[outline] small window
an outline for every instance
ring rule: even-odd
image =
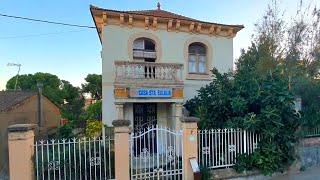
[[[203,74],[207,72],[207,56],[206,47],[204,44],[200,43],[193,43],[189,45],[188,52],[189,53],[188,60],[188,67],[189,73],[199,73]]]

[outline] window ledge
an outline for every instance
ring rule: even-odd
[[[199,73],[188,73],[186,77],[187,80],[200,80],[211,81],[211,79],[212,81],[211,74],[204,73],[200,74],[201,73],[197,74]]]

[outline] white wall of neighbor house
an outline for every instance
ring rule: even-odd
[[[110,126],[112,121],[116,118],[116,111],[114,103],[115,100],[113,94],[113,84],[115,77],[115,68],[114,61],[127,61],[131,60],[128,46],[129,38],[138,33],[146,33],[159,38],[160,43],[155,46],[160,46],[161,52],[160,57],[158,57],[157,62],[164,63],[180,63],[184,64],[183,78],[185,86],[184,89],[184,96],[186,100],[195,96],[198,89],[211,81],[205,80],[190,80],[186,79],[187,75],[188,66],[186,57],[188,57],[185,53],[185,43],[191,39],[202,39],[207,42],[209,42],[212,49],[212,58],[210,68],[215,67],[221,72],[226,72],[233,69],[233,39],[224,37],[209,36],[201,34],[193,34],[185,32],[174,32],[176,31],[169,32],[165,30],[147,30],[140,28],[136,28],[122,27],[114,25],[106,25],[102,34],[102,55],[103,63],[102,61],[103,87],[103,121]]]

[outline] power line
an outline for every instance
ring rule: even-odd
[[[79,30],[77,31],[66,31],[56,32],[48,33],[34,34],[20,35],[16,36],[12,36],[0,37],[0,39],[11,39],[22,38],[37,37],[44,36],[55,35],[67,33],[82,32],[85,30]]]
[[[51,21],[38,19],[28,18],[27,17],[15,16],[3,14],[0,14],[0,16],[6,17],[8,18],[12,18],[25,20],[39,22],[53,24],[67,26],[77,27],[82,28],[86,28],[95,29],[95,27],[91,26],[81,25],[73,24],[58,22]]]

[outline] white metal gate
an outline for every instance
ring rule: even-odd
[[[93,139],[89,138],[75,139],[77,138],[57,140],[41,140],[36,142],[34,146],[35,150],[35,170],[36,180],[85,180],[101,180],[114,179],[114,139],[107,137],[101,137]]]
[[[157,126],[148,128],[143,131],[136,133],[132,133],[130,142],[131,146],[130,155],[131,175],[131,179],[182,179],[183,174],[182,161],[183,146],[182,145],[182,131],[174,131],[167,128]]]

